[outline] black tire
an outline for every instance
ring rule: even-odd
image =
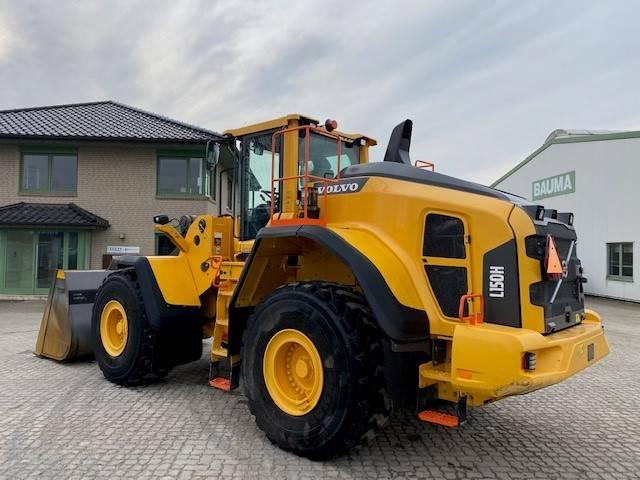
[[[105,378],[116,384],[126,386],[134,386],[167,375],[172,368],[165,362],[154,362],[154,352],[157,356],[157,335],[149,325],[138,285],[134,277],[128,273],[114,273],[107,278],[98,291],[93,309],[92,320],[92,336],[94,340],[94,352],[96,360]],[[102,343],[100,333],[100,319],[104,306],[111,300],[117,300],[123,306],[127,316],[128,324],[128,336],[126,345],[123,352],[115,357],[108,354]]]
[[[244,387],[251,413],[256,416],[256,422],[270,440],[283,449],[316,460],[330,459],[345,452],[360,443],[372,439],[378,430],[385,425],[392,411],[392,403],[384,384],[383,350],[379,334],[365,300],[360,294],[339,285],[317,282],[290,284],[280,288],[262,300],[250,318],[243,338],[242,369]],[[263,372],[263,358],[268,341],[279,331],[288,328],[299,330],[311,340],[319,353],[323,364],[324,386],[319,400],[314,409],[302,416],[293,416],[286,413],[275,404],[266,388]]]

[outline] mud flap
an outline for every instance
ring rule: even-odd
[[[80,271],[68,271],[58,270],[51,286],[42,319],[34,353],[39,356],[61,361],[69,360],[92,355],[91,321],[93,305],[97,291],[105,279],[112,271],[102,270]]]

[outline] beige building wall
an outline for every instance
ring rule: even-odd
[[[157,162],[156,148],[150,146],[114,145],[78,145],[78,168],[77,195],[66,196],[19,193],[20,148],[16,145],[0,145],[0,206],[19,202],[42,203],[73,203],[109,221],[110,227],[106,230],[97,230],[91,232],[90,268],[101,268],[103,255],[108,245],[129,246],[139,246],[141,255],[153,255],[155,251],[155,241],[153,215],[163,213],[176,218],[185,214],[218,213],[217,205],[207,198],[163,197],[156,196]],[[226,201],[226,180],[222,179],[222,191],[217,192],[217,198]],[[223,207],[223,213],[231,212]]]

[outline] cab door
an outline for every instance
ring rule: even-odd
[[[273,131],[269,131],[242,137],[241,154],[241,172],[239,181],[240,193],[240,202],[241,240],[251,240],[255,238],[259,230],[267,225],[270,219],[271,203],[279,203],[279,186],[276,182],[272,193],[272,153]],[[280,155],[281,150],[279,136],[276,140],[275,159],[275,177],[280,177],[281,162]]]

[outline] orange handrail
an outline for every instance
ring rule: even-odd
[[[416,160],[414,164],[415,167],[423,169],[430,169],[435,172],[435,164],[431,162],[427,161],[420,160]]]
[[[322,218],[309,218],[308,213],[309,199],[309,195],[306,191],[302,196],[303,206],[301,218],[287,219],[276,218],[275,203],[275,188],[277,183],[294,180],[303,180],[303,189],[307,190],[313,188],[317,188],[310,181],[324,183],[323,196],[323,207],[326,214],[327,203],[328,184],[337,181],[340,177],[341,147],[341,139],[339,135],[327,131],[311,125],[301,126],[281,129],[274,132],[272,136],[272,171],[270,217],[272,226],[292,224],[313,224],[326,225],[326,215]],[[304,174],[281,177],[275,177],[276,140],[278,135],[283,135],[287,132],[305,130],[305,162]],[[310,133],[312,130],[321,134],[335,139],[337,143],[337,173],[335,179],[330,179],[314,176],[309,174],[310,141]]]
[[[461,296],[459,303],[459,319],[472,325],[479,325],[483,323],[484,319],[484,303],[482,294],[467,294]],[[480,307],[479,312],[474,313],[464,317],[464,304],[469,300],[477,299],[476,298],[480,300]]]

